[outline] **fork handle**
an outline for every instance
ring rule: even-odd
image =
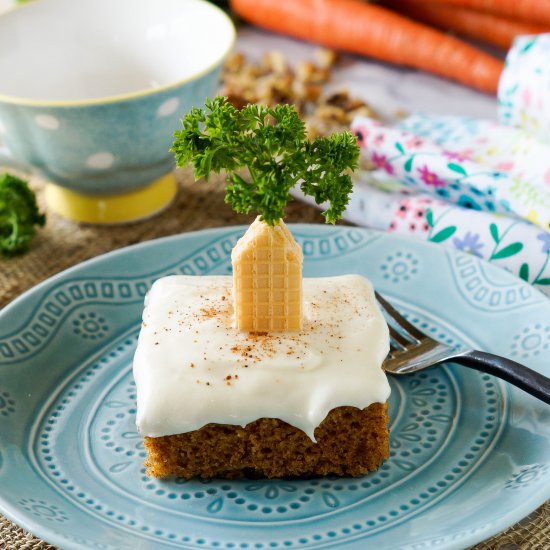
[[[546,403],[550,405],[550,378],[546,377],[539,373],[527,367],[509,359],[481,351],[472,350],[453,358],[452,361],[477,370],[500,378],[514,385]]]

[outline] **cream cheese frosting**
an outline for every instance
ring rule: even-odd
[[[332,409],[341,406],[364,408],[375,402],[385,402],[391,392],[381,365],[389,350],[389,337],[387,325],[376,303],[372,286],[368,280],[358,275],[303,279],[303,331],[255,335],[238,331],[234,326],[232,299],[232,278],[224,276],[170,276],[157,280],[146,297],[143,321],[133,366],[137,390],[137,426],[143,436],[157,437],[193,431],[209,423],[245,425],[260,418],[278,418],[302,430],[313,440],[315,429]]]

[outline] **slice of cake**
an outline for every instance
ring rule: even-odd
[[[250,332],[237,327],[235,309],[251,313],[246,322],[265,309],[279,317],[296,304],[292,293],[284,299],[285,288],[290,286],[285,272],[294,271],[296,255],[287,253],[286,261],[274,262],[271,275],[264,275],[263,262],[251,262],[250,283],[233,285],[242,269],[234,269],[234,277],[214,276],[205,277],[175,276],[159,279],[148,294],[134,366],[137,389],[137,423],[148,451],[147,468],[152,476],[217,477],[255,476],[280,477],[336,475],[359,475],[376,468],[389,456],[387,402],[390,389],[381,365],[389,349],[388,328],[376,302],[370,281],[358,275],[306,279],[290,292],[300,292],[301,330]],[[284,240],[261,248],[263,231],[253,224],[235,249],[234,259],[242,260],[243,249],[257,251],[271,259],[292,240],[290,250],[295,250],[291,233],[282,225]],[[283,280],[272,293],[266,293],[261,284],[265,277],[269,286],[280,276]],[[234,300],[238,290],[242,293],[242,302]]]

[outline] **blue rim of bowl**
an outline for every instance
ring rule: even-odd
[[[83,107],[137,99],[172,90],[197,79],[209,73],[222,64],[234,47],[236,40],[236,28],[228,14],[218,6],[204,0],[193,0],[193,1],[208,5],[210,9],[222,15],[228,25],[231,32],[231,36],[227,47],[221,55],[212,63],[205,68],[193,74],[186,78],[169,83],[154,89],[146,89],[120,94],[91,99],[69,100],[41,100],[0,94],[0,102],[16,105],[35,107]],[[7,17],[11,14],[23,9],[27,9],[35,3],[34,1],[13,6],[13,7],[4,13],[0,14],[0,18]]]

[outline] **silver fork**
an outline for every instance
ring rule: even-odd
[[[402,316],[395,308],[376,292],[376,297],[385,312],[388,323],[390,334],[391,349],[383,364],[384,370],[389,373],[399,375],[412,373],[450,361],[496,376],[516,386],[550,405],[550,379],[527,367],[509,359],[486,352],[474,350],[456,350],[447,345],[438,342],[419,330]]]

